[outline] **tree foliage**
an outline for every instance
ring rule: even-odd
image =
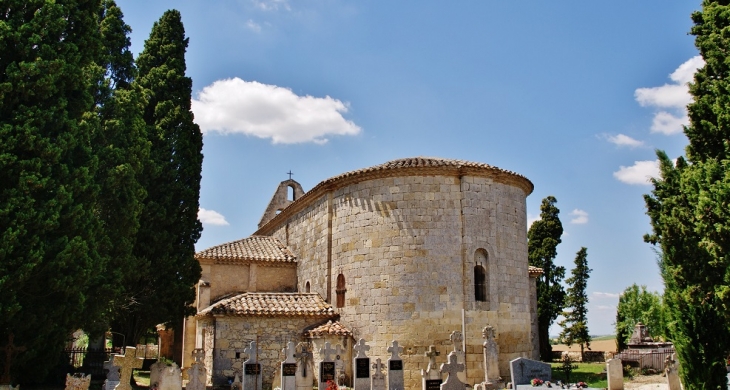
[[[540,219],[533,223],[528,232],[528,254],[529,264],[543,269],[543,273],[537,281],[538,319],[538,334],[540,346],[540,356],[542,360],[547,361],[551,360],[552,350],[549,338],[549,327],[563,310],[565,297],[565,291],[561,283],[565,275],[565,267],[554,265],[554,260],[557,255],[557,245],[560,244],[563,231],[562,224],[559,218],[559,209],[554,205],[557,201],[554,196],[549,196],[542,200]]]
[[[143,222],[138,231],[133,253],[141,261],[136,273],[124,280],[128,293],[125,309],[116,316],[113,327],[126,335],[127,340],[137,340],[147,330],[158,324],[178,320],[193,310],[190,306],[195,298],[194,284],[199,280],[201,269],[194,257],[194,246],[201,234],[202,226],[197,217],[202,163],[202,135],[199,128],[193,121],[191,106],[192,80],[185,76],[185,54],[188,43],[179,11],[166,11],[154,27],[137,62],[139,75],[134,84],[140,87],[144,94],[143,118],[151,148],[141,183],[148,196],[143,203],[141,218]]]
[[[97,18],[99,2],[91,0],[5,0],[0,18],[0,148],[0,292],[0,343],[4,343],[10,333],[14,333],[16,345],[24,345],[28,350],[14,358],[12,369],[16,380],[31,382],[43,377],[56,361],[70,330],[83,324],[85,318],[97,316],[99,306],[93,304],[94,292],[88,282],[105,269],[104,257],[98,256],[97,236],[100,224],[96,216],[99,187],[94,180],[97,168],[97,160],[91,147],[91,139],[100,122],[93,112],[94,87],[90,79],[100,47]]]
[[[674,343],[681,363],[680,374],[685,389],[713,389],[726,386],[725,357],[730,336],[726,322],[729,317],[730,287],[730,215],[730,122],[730,60],[727,53],[730,42],[730,8],[726,1],[706,1],[702,2],[702,10],[691,14],[694,25],[691,32],[696,38],[695,43],[706,64],[698,70],[689,91],[695,100],[688,105],[690,125],[684,128],[689,141],[686,160],[680,156],[675,165],[664,152],[658,151],[661,177],[653,180],[654,189],[645,199],[653,230],[644,240],[657,246],[660,254],[660,269],[664,280],[669,336]]]
[[[647,287],[634,284],[625,289],[620,295],[617,310],[615,327],[617,344],[619,350],[625,349],[633,332],[635,325],[639,322],[643,323],[652,337],[657,338],[661,337],[666,339],[666,327],[664,315],[663,298],[659,293],[647,291]]]
[[[586,292],[587,284],[591,270],[588,266],[587,259],[587,250],[584,246],[576,253],[575,264],[570,276],[566,281],[568,285],[567,293],[565,301],[565,306],[570,309],[563,312],[564,320],[559,323],[563,329],[559,337],[562,342],[569,346],[575,343],[580,344],[582,356],[585,347],[590,347],[591,337],[589,333],[587,315],[588,311],[587,306],[589,300]]]

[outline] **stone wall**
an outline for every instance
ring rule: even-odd
[[[420,369],[425,369],[428,362],[423,354],[432,343],[441,351],[440,362],[445,362],[447,353],[452,349],[449,336],[453,330],[462,330],[463,309],[469,383],[483,381],[481,329],[488,323],[495,327],[500,353],[500,375],[508,376],[508,362],[513,358],[532,355],[530,300],[530,280],[528,276],[525,194],[523,189],[482,177],[458,176],[397,176],[367,180],[330,190],[275,229],[273,235],[286,243],[298,256],[300,290],[309,280],[312,292],[318,292],[335,306],[337,302],[337,276],[342,273],[345,281],[344,306],[336,309],[342,316],[340,321],[353,331],[355,339],[363,338],[372,346],[370,356],[387,359],[387,345],[395,339],[405,348],[404,361],[406,388],[420,387]],[[474,295],[474,269],[477,250],[486,253],[488,294],[485,302],[476,302]]]

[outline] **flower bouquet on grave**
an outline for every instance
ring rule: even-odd
[[[538,378],[535,378],[530,381],[530,382],[533,387],[537,387],[543,385],[544,381],[543,380]]]
[[[326,383],[327,387],[326,386],[326,390],[338,390],[338,386],[337,385],[334,381],[330,380],[329,379]]]
[[[581,388],[586,388],[589,386],[584,382],[581,381],[576,384],[576,387]]]

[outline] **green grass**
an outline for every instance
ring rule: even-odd
[[[593,338],[591,339],[594,341],[610,340],[614,340],[616,339],[616,335],[604,335],[606,336],[601,336]]]
[[[136,370],[133,373],[133,377],[137,385],[137,387],[143,387],[149,388],[150,384],[150,371],[146,371]]]
[[[607,381],[606,376],[603,372],[605,368],[605,363],[573,363],[578,366],[571,372],[570,381],[572,383],[583,382],[587,383],[589,387],[600,388],[607,388]],[[559,380],[565,382],[566,380],[564,373],[560,369],[563,363],[551,363],[553,383]]]

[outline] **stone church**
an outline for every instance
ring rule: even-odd
[[[452,331],[463,331],[467,383],[483,382],[482,330],[487,324],[494,327],[498,344],[500,376],[509,378],[509,361],[518,357],[538,357],[535,280],[543,270],[528,266],[526,200],[534,185],[522,175],[482,163],[436,158],[417,157],[396,160],[325,179],[306,193],[294,179],[280,183],[253,236],[209,248],[196,254],[204,272],[197,287],[197,315],[186,319],[183,332],[183,367],[190,367],[192,349],[203,348],[212,385],[223,385],[240,374],[250,340],[258,342],[265,386],[272,385],[287,341],[312,343],[315,363],[319,359],[318,348],[326,341],[341,345],[346,379],[352,377],[352,345],[361,337],[371,346],[369,356],[385,360],[390,355],[385,351],[393,339],[405,348],[402,355],[406,388],[420,388],[421,372],[429,362],[424,354],[431,344],[440,352],[439,364],[453,348],[449,337]]]

